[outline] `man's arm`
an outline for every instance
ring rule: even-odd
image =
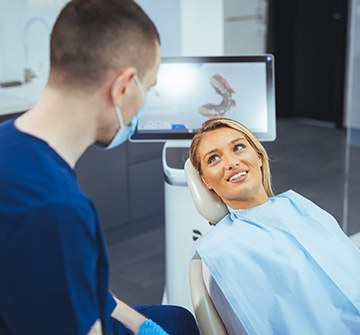
[[[138,334],[141,324],[148,319],[133,309],[117,298],[113,297],[116,303],[116,306],[111,315],[114,318],[122,323],[136,335]]]
[[[18,219],[21,224],[21,231],[13,237],[12,244],[15,251],[9,256],[8,277],[12,276],[11,286],[9,290],[15,305],[21,305],[22,313],[14,313],[10,315],[11,326],[15,334],[64,334],[71,335],[88,333],[95,320],[99,318],[99,296],[97,290],[97,270],[95,261],[98,256],[98,247],[95,237],[93,226],[86,224],[83,217],[72,206],[63,204],[47,204],[26,213]],[[106,290],[103,297],[106,298]]]
[[[144,335],[148,334],[159,335],[168,335],[161,327],[149,319],[148,319],[126,304],[114,296],[112,296],[116,304],[116,305],[111,315],[114,319],[122,323],[125,327],[129,329],[136,335]],[[103,333],[101,327],[101,323],[98,319],[91,328],[87,335],[102,335]]]
[[[129,329],[136,335],[169,335],[163,328],[150,319],[145,317],[129,306],[117,298],[112,296],[116,305],[111,315],[115,322],[119,321]]]

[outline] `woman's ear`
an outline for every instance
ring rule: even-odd
[[[206,187],[210,190],[212,190],[212,187],[210,185],[202,175],[200,176],[202,180]]]

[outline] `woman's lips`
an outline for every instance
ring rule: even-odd
[[[242,170],[241,171],[237,171],[231,174],[227,179],[228,182],[234,183],[239,182],[246,178],[248,171]]]

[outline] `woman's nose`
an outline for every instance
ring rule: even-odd
[[[226,167],[230,170],[237,168],[238,168],[239,164],[238,158],[233,155],[229,154],[227,155],[225,155],[225,159]]]

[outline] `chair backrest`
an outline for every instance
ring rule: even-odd
[[[190,274],[190,287],[192,303],[196,318],[202,335],[228,335],[226,329],[213,303],[206,286],[204,280],[202,259],[197,254],[190,260],[189,276]],[[189,189],[195,204],[198,211],[210,224],[214,225],[219,222],[222,218],[228,214],[228,209],[221,199],[212,191],[209,190],[202,181],[200,176],[191,163],[189,159],[186,160],[184,168],[186,178]]]
[[[225,327],[215,307],[209,294],[206,286],[204,282],[203,273],[203,267],[201,258],[196,254],[190,261],[190,286],[192,303],[193,307],[200,331],[202,335],[228,335]]]
[[[350,236],[349,235],[350,240],[359,248],[360,248],[360,232],[358,232],[354,234]]]
[[[198,173],[193,166],[189,159],[185,162],[184,169],[186,178],[189,189],[195,204],[198,211],[210,224],[214,225],[227,215],[229,211],[227,207],[221,199],[212,191],[207,188],[201,179]]]

